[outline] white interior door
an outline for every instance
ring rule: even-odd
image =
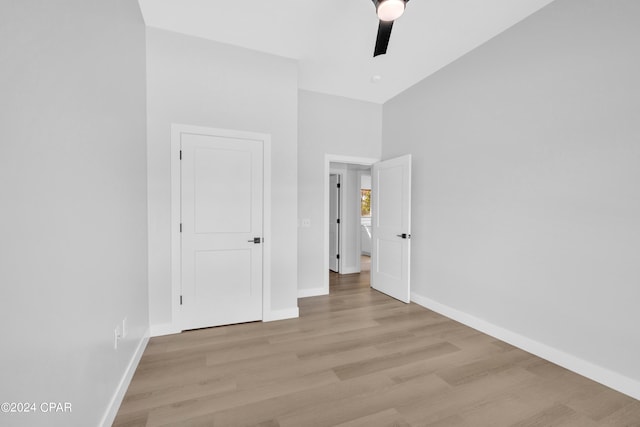
[[[262,319],[262,255],[263,205],[263,141],[248,140],[197,134],[183,134],[181,140],[181,221],[182,225],[181,242],[182,330],[253,321]]]
[[[329,269],[335,272],[339,272],[340,230],[340,175],[336,174],[332,174],[330,175],[329,218]]]
[[[373,165],[372,174],[372,249],[371,285],[375,289],[406,303],[410,303],[410,266],[411,210],[411,154],[401,157],[380,162]]]

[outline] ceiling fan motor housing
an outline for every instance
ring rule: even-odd
[[[376,12],[380,20],[387,22],[393,21],[398,18],[403,14],[406,4],[409,0],[372,0],[376,8]]]

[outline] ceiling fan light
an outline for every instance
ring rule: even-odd
[[[377,14],[379,19],[383,21],[393,21],[400,17],[404,13],[405,7],[405,0],[383,0],[378,3],[377,8]]]

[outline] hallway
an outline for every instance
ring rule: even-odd
[[[361,255],[361,273],[341,275],[330,270],[329,273],[329,278],[330,294],[333,294],[334,292],[348,288],[353,289],[365,289],[370,287],[370,273],[371,259],[369,256]]]

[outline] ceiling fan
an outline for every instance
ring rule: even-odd
[[[376,12],[379,19],[379,25],[374,53],[374,57],[381,55],[386,53],[394,21],[401,16],[404,12],[406,4],[409,0],[372,0],[376,8]]]

